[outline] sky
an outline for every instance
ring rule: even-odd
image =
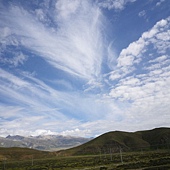
[[[170,32],[170,4],[169,0],[31,0],[27,1],[23,0],[0,0],[0,136],[15,135],[31,136],[44,135],[64,135],[88,137],[94,137],[109,131],[113,131],[118,130],[132,132],[140,130],[146,130],[161,127],[170,127]]]

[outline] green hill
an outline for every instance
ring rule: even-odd
[[[33,149],[25,148],[11,147],[13,148],[0,148],[0,161],[3,160],[28,160],[33,158],[36,159],[48,158],[53,156],[56,154],[54,153],[45,151],[41,151]]]
[[[141,133],[143,140],[147,141],[150,145],[151,148],[168,148],[170,145],[170,128],[156,128],[156,129],[145,131],[138,132],[139,134]]]
[[[63,151],[58,152],[58,154],[65,155],[81,155],[110,153],[110,152],[114,153],[122,151],[137,151],[141,150],[160,149],[166,149],[170,147],[170,128],[156,128],[156,129],[144,131],[133,132],[129,132],[115,131],[106,133],[84,144],[77,147],[73,148]]]

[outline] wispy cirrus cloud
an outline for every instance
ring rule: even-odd
[[[69,123],[69,118],[60,111],[59,104],[60,102],[66,105],[70,104],[67,102],[68,95],[58,92],[51,88],[41,81],[31,76],[25,75],[22,79],[1,69],[0,72],[0,78],[1,84],[0,86],[1,100],[4,99],[0,107],[1,115],[3,122],[1,126],[1,134],[16,134],[20,133],[23,135],[30,135],[37,129],[47,129],[47,130],[51,128],[52,123],[54,127],[53,121],[56,126],[65,122]],[[66,129],[58,128],[58,131],[62,131]],[[71,124],[77,122],[75,119]],[[50,121],[50,125],[45,124]],[[27,79],[28,80],[22,80]]]
[[[80,2],[75,0],[72,2],[68,1],[57,1],[53,10],[53,17],[50,25],[56,25],[56,28],[50,28],[41,22],[40,23],[39,18],[44,18],[45,12],[44,14],[42,10],[33,14],[27,10],[22,7],[18,6],[11,5],[10,8],[1,11],[1,18],[2,22],[1,26],[5,26],[5,28],[1,31],[6,32],[6,37],[15,37],[3,43],[6,45],[13,44],[14,38],[17,44],[23,46],[44,59],[53,66],[58,69],[60,69],[72,75],[78,76],[84,79],[89,79],[95,77],[99,75],[101,71],[101,66],[103,55],[103,42],[101,30],[102,30],[102,22],[103,18],[102,14],[96,5],[92,4],[88,1],[86,2],[84,1]],[[15,20],[11,19],[15,16]],[[36,13],[36,17],[34,16]]]
[[[112,104],[105,102],[105,99],[102,99],[102,96],[96,96],[89,94],[80,95],[78,92],[71,92],[67,93],[58,91],[52,88],[46,84],[42,81],[36,78],[32,75],[25,73],[21,73],[23,78],[20,78],[21,75],[17,76],[10,73],[0,68],[0,86],[1,100],[3,96],[3,103],[0,107],[1,115],[5,120],[1,126],[1,134],[15,134],[19,133],[23,135],[37,134],[41,132],[44,133],[50,129],[51,133],[62,134],[75,134],[74,129],[79,129],[79,133],[81,132],[85,135],[92,135],[93,132],[88,129],[85,129],[84,122],[100,120],[102,114],[102,119],[107,117],[112,111],[114,109]],[[42,129],[36,133],[35,129]],[[77,103],[79,103],[79,107],[77,107]],[[57,132],[55,131],[57,126]],[[25,123],[23,126],[23,121]],[[105,103],[105,105],[101,104]],[[88,106],[91,105],[91,107]]]

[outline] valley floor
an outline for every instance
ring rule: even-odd
[[[120,153],[108,154],[96,155],[76,156],[64,157],[54,156],[50,158],[37,159],[33,156],[22,160],[9,160],[2,157],[2,155],[1,154],[0,161],[0,170],[116,170],[127,170],[125,169],[134,170],[170,170],[170,150],[157,150],[155,151],[146,151],[136,152],[126,153],[128,152]]]

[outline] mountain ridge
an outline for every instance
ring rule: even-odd
[[[59,154],[76,155],[81,155],[105,153],[114,152],[120,152],[120,150],[125,151],[135,151],[144,150],[170,148],[170,128],[162,127],[161,128],[157,128],[150,130],[138,131],[134,132],[114,131],[108,132],[101,135],[96,138],[93,139],[88,142],[81,145],[64,151],[59,151]]]
[[[12,136],[8,135],[6,138],[0,137],[0,147],[13,147],[30,148],[39,150],[50,151],[58,151],[59,154],[67,153],[73,155],[90,154],[94,153],[105,152],[110,149],[114,152],[119,152],[120,148],[124,151],[129,151],[142,150],[158,148],[169,147],[170,149],[170,128],[162,127],[161,128],[157,128],[149,130],[138,131],[134,132],[116,131],[111,131],[103,134],[95,138],[89,138],[77,137],[57,135],[46,135],[32,136],[26,137],[18,135]]]

